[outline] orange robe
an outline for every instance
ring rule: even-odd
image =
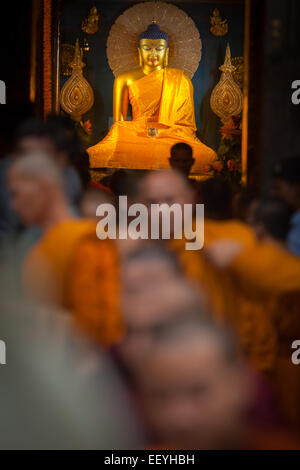
[[[121,319],[120,306],[119,263],[117,252],[112,242],[108,240],[102,241],[97,240],[94,236],[88,236],[82,240],[75,253],[72,260],[68,285],[70,308],[75,314],[75,319],[80,328],[87,332],[91,337],[105,346],[109,346],[119,341],[123,337],[125,330],[123,322]]]
[[[300,259],[270,243],[256,243],[252,246],[247,247],[241,255],[232,263],[231,268],[246,283],[252,291],[265,292],[266,298],[263,306],[272,313],[277,335],[278,349],[274,366],[271,377],[281,406],[290,422],[300,430],[300,369],[291,362],[292,351],[291,344],[300,337],[300,315],[299,311],[300,293]]]
[[[129,87],[129,98],[132,109],[133,121],[118,121],[114,123],[107,136],[96,145],[88,149],[91,168],[107,167],[112,168],[145,169],[149,170],[169,168],[170,147],[179,142],[184,142],[192,146],[195,163],[192,169],[193,173],[202,173],[203,166],[210,164],[217,158],[214,151],[202,143],[196,136],[196,128],[194,112],[193,91],[192,83],[184,74],[182,70],[171,68],[166,68],[151,73],[132,83]],[[155,138],[148,135],[148,128],[156,128],[159,133]]]
[[[279,345],[278,352],[273,375],[272,373],[273,384],[277,393],[278,400],[290,423],[297,427],[300,433],[300,367],[293,364],[291,360],[292,351],[291,346],[296,339],[300,339],[300,314],[299,310],[300,300],[300,292],[289,294],[280,297],[276,303],[274,310],[274,320],[278,334],[278,341]]]
[[[234,260],[229,269],[236,288],[236,297],[240,304],[237,314],[240,319],[240,335],[247,355],[256,359],[255,363],[259,365],[259,370],[269,370],[272,381],[280,404],[290,422],[300,429],[300,373],[299,366],[295,366],[291,360],[292,351],[291,346],[293,342],[300,337],[300,318],[299,313],[300,291],[300,259],[274,243],[258,241],[255,237],[241,237],[241,230],[237,230],[237,226],[233,220],[220,225],[219,238],[238,240],[244,243],[244,251]],[[211,238],[219,222],[213,222],[205,225],[207,229]],[[272,329],[276,336],[272,351]],[[270,363],[273,356],[273,364],[271,368],[266,366]],[[227,230],[230,226],[235,229],[231,233]]]
[[[273,370],[276,358],[278,343],[277,335],[273,320],[272,314],[273,302],[270,296],[249,285],[243,277],[230,270],[219,270],[219,276],[223,279],[222,283],[227,282],[227,289],[231,291],[231,299],[232,297],[231,310],[227,317],[227,321],[233,326],[237,333],[244,353],[257,370],[261,372],[268,372]],[[256,244],[256,238],[252,230],[245,224],[235,219],[222,221],[205,220],[205,244],[209,245],[209,243],[220,238],[229,239],[242,243],[245,250]]]
[[[206,257],[204,251],[194,252],[185,250],[184,241],[178,240],[173,240],[170,245],[171,249],[176,250],[187,274],[197,280],[207,292],[211,300],[214,319],[217,323],[230,325],[235,331],[239,339],[243,353],[256,369],[262,372],[267,372],[274,368],[277,350],[277,337],[270,309],[266,308],[264,295],[258,295],[255,289],[248,289],[247,283],[233,272],[229,270],[221,270],[215,267]],[[256,239],[251,229],[246,225],[236,220],[217,221],[206,218],[204,228],[204,247],[219,239],[229,239],[243,243],[245,247],[252,247]]]
[[[119,341],[124,332],[119,305],[119,276],[117,252],[113,242],[109,240],[99,240],[96,236],[96,226],[94,222],[77,219],[71,219],[50,228],[28,254],[24,262],[23,271],[23,286],[26,295],[34,300],[53,306],[61,307],[72,313],[77,325],[103,345],[109,345]]]
[[[255,241],[253,244],[246,247],[243,251],[233,262],[230,267],[237,275],[241,277],[250,285],[260,290],[273,294],[285,294],[300,291],[300,260],[285,249],[281,249],[276,245],[272,243]]]

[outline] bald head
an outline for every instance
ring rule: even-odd
[[[131,278],[127,284],[125,280],[123,300],[124,298],[124,311],[125,321],[131,330],[147,329],[151,330],[152,328],[171,323],[179,318],[187,318],[194,315],[202,317],[207,315],[210,310],[208,300],[206,294],[195,285],[186,280],[180,279],[161,280],[156,283],[152,280],[148,283],[137,283],[137,281],[134,285]]]
[[[139,266],[134,267],[135,261],[128,271],[128,279],[124,280],[123,303],[123,312],[125,324],[127,328],[127,334],[122,343],[121,350],[123,358],[130,369],[143,367],[145,359],[152,354],[156,347],[156,338],[158,333],[163,330],[168,329],[170,325],[175,324],[187,318],[197,318],[210,315],[208,302],[205,293],[196,286],[179,276],[175,277],[169,276],[166,270],[166,278],[160,277],[156,283],[157,274],[153,275],[153,266],[144,265],[143,269]],[[159,264],[159,270],[164,269]]]
[[[176,353],[180,351],[184,354],[185,351],[205,350],[217,356],[224,366],[231,366],[238,363],[240,359],[237,342],[232,332],[226,328],[218,326],[208,318],[201,317],[197,317],[187,317],[178,322],[171,324],[168,329],[162,330],[157,342],[155,354],[159,353],[167,352],[171,354],[176,351]]]
[[[161,204],[165,203],[169,205],[176,203],[181,205],[186,204],[192,204],[194,201],[194,192],[189,182],[180,172],[172,170],[165,170],[163,171],[154,171],[145,176],[142,183],[140,194],[142,201],[146,204]]]
[[[10,173],[14,173],[23,178],[46,181],[50,184],[62,187],[63,182],[62,178],[61,169],[52,157],[45,153],[37,152],[23,155],[15,159],[10,169]]]
[[[26,225],[41,225],[48,215],[52,213],[54,205],[62,205],[65,203],[63,186],[63,181],[61,171],[57,163],[49,156],[43,153],[29,153],[21,156],[15,159],[9,171],[8,178],[8,186],[11,196],[11,205],[21,220]]]
[[[243,437],[245,423],[244,418],[251,396],[251,390],[243,364],[239,359],[235,342],[227,332],[207,322],[194,321],[178,323],[161,332],[156,341],[156,347],[144,362],[144,367],[135,370],[135,377],[144,407],[145,414],[154,433],[160,443],[168,443],[176,448],[215,449],[226,449],[238,444]]]
[[[195,161],[193,157],[193,150],[191,146],[183,142],[181,142],[172,146],[171,151],[171,156],[169,160],[171,168],[176,170],[182,173],[186,177],[188,176]]]

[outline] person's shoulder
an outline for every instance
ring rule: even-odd
[[[256,239],[253,230],[247,225],[241,221],[236,219],[216,220],[207,218],[205,221],[205,230],[207,235],[207,239],[217,240],[218,239],[229,239],[239,241],[246,245],[253,245]]]
[[[48,249],[52,250],[53,247],[56,251],[58,246],[66,247],[63,249],[69,248],[73,243],[82,238],[91,234],[96,238],[96,224],[94,221],[87,219],[74,217],[70,217],[57,224],[52,227],[46,232],[42,238],[41,243],[44,249]]]

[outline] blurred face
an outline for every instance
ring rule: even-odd
[[[149,227],[151,227],[151,221],[150,217],[151,211],[151,204],[163,205],[159,214],[159,225],[162,235],[163,221],[170,221],[170,235],[174,235],[174,211],[170,212],[170,207],[174,204],[179,205],[183,216],[184,212],[184,204],[194,204],[194,194],[188,183],[184,177],[174,171],[165,172],[154,172],[145,177],[141,186],[140,197],[140,201],[148,207],[149,221]],[[182,217],[182,222],[184,221],[184,217]]]
[[[161,285],[161,283],[167,282],[178,278],[178,273],[171,264],[171,263],[163,259],[149,259],[145,260],[130,260],[124,267],[124,284],[127,295],[137,296],[142,291],[153,287]]]
[[[140,377],[142,399],[144,403],[146,416],[153,430],[161,443],[174,445],[178,448],[197,449],[215,449],[237,444],[242,428],[243,414],[247,404],[247,389],[241,371],[236,367],[231,367],[223,360],[213,339],[209,339],[203,335],[203,339],[198,342],[193,341],[178,348],[165,346],[161,348],[160,353],[156,350],[144,369],[147,373]]]
[[[175,203],[182,205],[187,204],[192,204],[194,201],[194,197],[192,189],[189,186],[185,179],[176,173],[171,171],[169,172],[159,172],[151,173],[145,177],[142,185],[141,196],[144,203],[148,205],[153,204],[166,204],[171,205]]]
[[[165,59],[168,49],[166,40],[162,39],[143,39],[140,41],[140,45],[139,49],[143,64],[149,67],[154,69],[163,67]]]
[[[41,152],[52,155],[55,153],[55,147],[51,140],[45,137],[28,136],[21,139],[18,143],[16,150],[16,152],[20,154],[29,153],[33,153],[41,151]]]
[[[97,190],[90,192],[88,190],[83,197],[80,203],[80,209],[82,216],[88,218],[93,219],[97,219],[96,212],[99,205],[104,204],[114,204],[111,198],[103,192],[103,193]]]
[[[195,160],[191,156],[187,156],[185,152],[183,152],[177,151],[177,152],[173,154],[169,160],[170,162],[170,166],[175,169],[176,169],[186,175],[188,175],[193,165]]]
[[[17,171],[11,168],[8,178],[8,186],[11,196],[11,206],[20,218],[23,224],[28,225],[38,224],[44,217],[47,210],[47,198],[45,190],[42,185],[37,179],[26,177],[19,175]]]
[[[143,261],[130,261],[123,274],[123,288],[122,297],[123,311],[126,327],[127,334],[121,345],[120,350],[124,359],[131,368],[139,365],[154,347],[155,343],[155,334],[158,328],[172,320],[175,315],[174,308],[180,299],[180,289],[178,277],[170,267],[169,263],[163,260]]]
[[[62,168],[67,162],[67,155],[62,152],[58,152],[52,140],[46,137],[28,136],[23,138],[19,141],[15,152],[17,156],[19,155],[39,152],[47,154],[54,157],[60,166],[61,164]]]

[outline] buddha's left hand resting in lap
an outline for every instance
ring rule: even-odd
[[[140,67],[121,74],[117,76],[114,83],[113,110],[114,123],[106,137],[96,145],[88,149],[91,168],[98,168],[162,169],[169,167],[170,147],[179,142],[184,142],[192,146],[195,163],[192,169],[193,173],[203,173],[203,167],[212,163],[216,158],[215,152],[200,141],[196,136],[193,95],[193,86],[189,78],[184,74],[183,70],[167,67],[168,61],[168,35],[161,31],[157,24],[152,23],[145,32],[140,35],[138,48]],[[129,101],[132,107],[132,121],[126,121]]]

